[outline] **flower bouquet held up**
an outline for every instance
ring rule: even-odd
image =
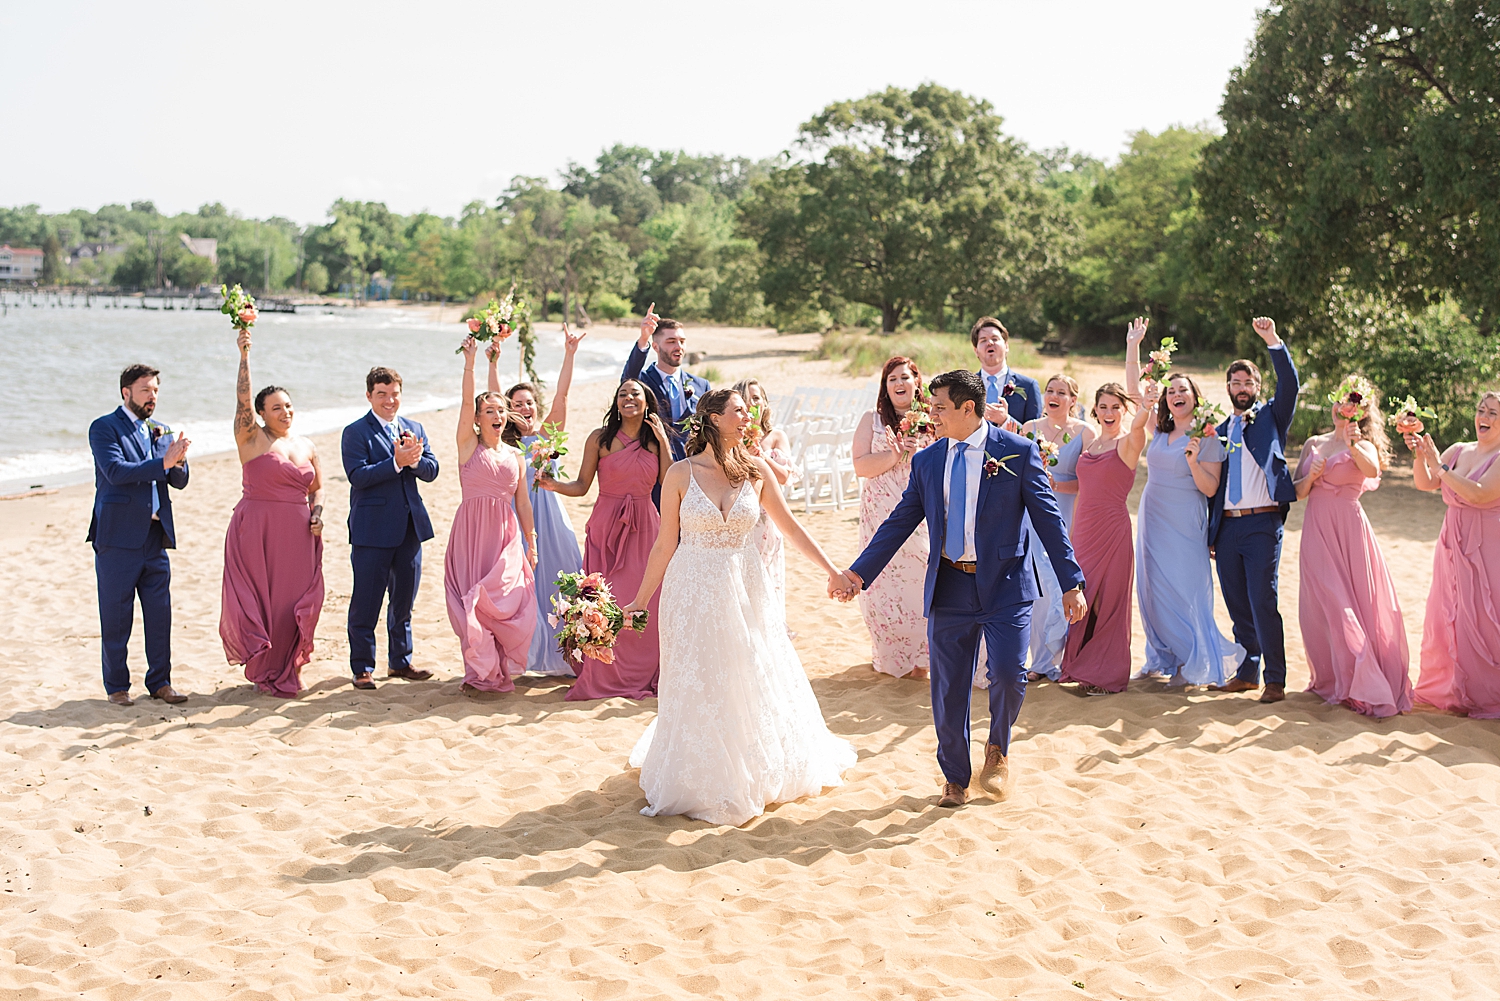
[[[930,436],[932,432],[928,403],[919,390],[913,396],[911,404],[899,423],[898,433],[906,438],[915,439],[924,436]]]
[[[638,632],[644,631],[648,621],[648,612],[636,611],[628,623],[602,574],[596,572],[589,574],[559,572],[557,576],[558,594],[551,598],[554,610],[547,620],[555,628],[558,645],[566,660],[580,664],[586,656],[607,664],[613,662],[613,647],[619,634],[627,625]]]
[[[528,461],[534,472],[532,487],[534,493],[538,488],[538,478],[545,469],[556,478],[559,471],[554,462],[567,454],[567,432],[554,423],[543,423],[537,438],[528,447]]]
[[[1188,434],[1193,438],[1217,437],[1217,425],[1223,422],[1226,418],[1226,414],[1218,404],[1202,401],[1195,407],[1192,417],[1192,421]]]
[[[1388,420],[1395,425],[1396,431],[1402,435],[1421,435],[1425,429],[1423,419],[1436,419],[1438,415],[1435,410],[1418,405],[1413,396],[1408,395],[1406,399],[1395,407]]]
[[[1335,416],[1357,423],[1366,416],[1366,391],[1370,389],[1367,381],[1356,376],[1349,376],[1343,380],[1336,391],[1328,396],[1328,400]]]
[[[1171,358],[1177,347],[1175,338],[1169,336],[1162,339],[1158,348],[1149,353],[1147,369],[1143,375],[1145,380],[1162,386],[1171,368]]]
[[[221,294],[223,301],[220,307],[220,311],[231,318],[232,325],[237,330],[246,330],[256,323],[258,316],[255,301],[252,296],[245,292],[239,283],[231,289],[226,285],[221,285]]]
[[[1035,442],[1045,466],[1050,467],[1057,466],[1060,458],[1060,445],[1031,431],[1024,435]],[[1064,434],[1061,444],[1066,445],[1071,439],[1071,434]]]
[[[518,311],[524,312],[526,308],[525,300],[517,299],[513,288],[502,300],[492,299],[486,308],[477,315],[470,317],[465,321],[469,332],[477,341],[485,342],[492,340],[504,341],[513,334],[512,322]],[[454,353],[461,353],[461,347]]]

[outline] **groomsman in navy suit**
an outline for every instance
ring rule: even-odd
[[[681,324],[674,320],[656,317],[653,303],[642,322],[640,336],[624,367],[620,381],[637,379],[652,390],[664,415],[670,416],[667,429],[674,461],[685,458],[686,432],[680,425],[683,420],[695,413],[698,402],[711,388],[707,380],[689,373],[682,368],[685,352],[686,334]],[[648,344],[656,352],[656,362],[648,367],[644,367]],[[659,500],[659,487],[653,498]]]
[[[1227,385],[1234,414],[1216,430],[1229,443],[1224,472],[1210,505],[1209,542],[1216,559],[1222,594],[1234,627],[1234,638],[1247,652],[1236,676],[1222,688],[1227,692],[1253,691],[1265,682],[1259,702],[1274,703],[1285,698],[1286,663],[1283,622],[1278,607],[1279,567],[1284,521],[1297,492],[1284,454],[1299,391],[1298,373],[1272,319],[1262,317],[1252,320],[1253,328],[1266,344],[1277,378],[1275,394],[1269,404],[1259,403],[1261,381],[1259,368],[1249,360],[1232,361],[1227,371]]]
[[[411,614],[421,577],[421,544],[435,535],[416,482],[431,482],[438,476],[439,467],[420,423],[398,416],[402,386],[401,375],[391,369],[376,366],[366,375],[367,395],[372,411],[343,429],[342,460],[351,489],[349,525],[354,582],[348,613],[350,661],[356,689],[374,689],[376,646],[374,631],[387,596],[388,676],[416,681],[431,679],[431,671],[412,669]]]
[[[846,589],[830,584],[832,595],[845,601],[870,585],[924,519],[929,533],[930,553],[924,592],[924,613],[928,620],[930,683],[940,767],[946,780],[938,805],[952,808],[966,803],[971,776],[969,717],[973,675],[981,636],[987,648],[991,724],[979,786],[999,801],[1008,795],[1010,735],[1025,696],[1030,619],[1039,591],[1029,558],[1027,520],[1034,526],[1065,593],[1061,599],[1068,622],[1080,621],[1086,611],[1082,577],[1036,444],[983,420],[984,389],[978,374],[956,370],[935,377],[930,384],[930,416],[939,440],[912,457],[910,481],[900,501],[849,569]]]
[[[1036,380],[1011,370],[1008,365],[1009,333],[1001,321],[993,317],[986,316],[978,319],[971,329],[971,342],[981,367],[978,373],[985,390],[984,417],[993,423],[1003,424],[1006,414],[1022,424],[1041,417],[1041,391]]]
[[[121,407],[93,422],[88,433],[96,475],[96,495],[87,539],[95,549],[97,587],[100,613],[103,680],[110,703],[133,706],[127,654],[137,594],[140,598],[147,664],[145,687],[152,698],[176,705],[187,700],[171,686],[170,636],[171,630],[170,565],[166,550],[175,548],[175,530],[168,486],[181,490],[189,483],[186,455],[191,442],[153,419],[159,388],[159,371],[141,363],[126,368],[120,375]]]

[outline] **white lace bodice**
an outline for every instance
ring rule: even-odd
[[[739,550],[751,542],[750,536],[758,521],[760,510],[758,499],[750,481],[742,483],[726,517],[697,483],[690,464],[690,485],[682,500],[680,508],[680,545],[715,550]]]

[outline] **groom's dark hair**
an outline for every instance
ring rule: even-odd
[[[957,409],[966,401],[973,402],[976,415],[981,414],[986,398],[985,388],[978,374],[968,370],[954,370],[937,375],[929,385],[929,393],[933,392],[944,387],[950,400]]]

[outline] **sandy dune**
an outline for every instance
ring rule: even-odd
[[[743,830],[637,814],[643,802],[625,756],[654,713],[654,703],[565,703],[560,682],[523,680],[515,695],[479,702],[458,694],[461,667],[441,599],[442,543],[458,500],[449,412],[422,417],[447,469],[425,496],[438,524],[416,613],[417,662],[442,680],[355,692],[347,684],[344,614],[351,582],[345,536],[330,528],[326,562],[329,593],[304,696],[288,703],[257,695],[224,660],[216,636],[223,530],[240,487],[233,457],[199,460],[177,510],[183,546],[174,556],[175,682],[195,695],[185,706],[110,707],[102,698],[91,552],[84,543],[91,489],[0,503],[0,657],[11,680],[0,720],[0,987],[7,998],[681,998],[696,997],[1493,998],[1500,973],[1499,727],[1430,712],[1375,722],[1300,693],[1307,679],[1295,623],[1299,513],[1292,516],[1283,567],[1293,692],[1284,704],[1264,707],[1247,696],[1187,695],[1137,681],[1125,695],[1085,700],[1056,685],[1035,685],[1019,722],[1019,789],[1011,802],[941,812],[926,686],[874,675],[858,610],[826,601],[820,576],[795,554],[788,558],[790,624],[831,728],[855,743],[861,758],[841,789],[775,809]],[[1392,561],[1415,651],[1441,504],[1396,474],[1366,503]],[[757,373],[774,391],[811,383],[865,385],[798,358],[811,339],[719,330],[696,335],[726,379]],[[837,560],[854,555],[856,519],[850,510],[806,519]],[[612,388],[593,384],[574,393],[577,442]],[[348,489],[332,483],[328,524],[342,525]],[[1116,373],[1081,361],[1072,367],[1088,388]],[[570,507],[580,532],[590,505]],[[318,443],[336,467],[336,440]]]

